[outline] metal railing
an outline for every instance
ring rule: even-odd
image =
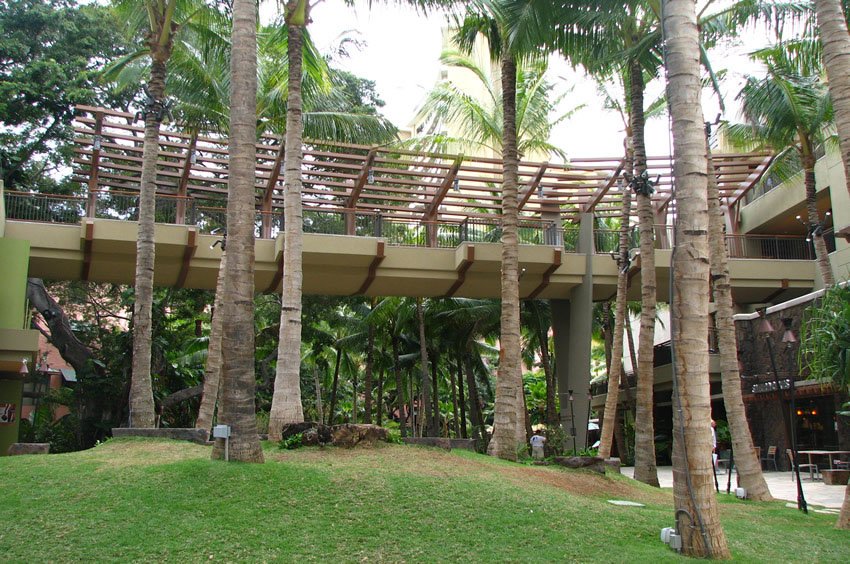
[[[303,212],[304,233],[382,237],[389,245],[452,248],[464,242],[477,243],[497,243],[501,240],[502,230],[500,218],[467,218],[461,221],[424,221],[414,217],[408,219],[385,216],[378,212],[363,210],[305,208]],[[79,224],[83,217],[131,221],[138,221],[139,193],[115,191],[97,191],[88,196],[44,194],[5,191],[6,219],[13,220],[67,224]],[[157,194],[155,222],[162,223],[195,225],[204,235],[226,229],[226,209],[222,200],[190,198]],[[729,258],[788,260],[812,260],[814,256],[813,246],[802,237],[774,235],[726,235]],[[518,224],[519,244],[560,246],[567,252],[576,252],[579,238],[579,226],[564,227],[556,222],[521,219]],[[275,238],[284,228],[282,209],[269,212],[257,211],[255,218],[255,236],[259,238]],[[619,230],[595,229],[594,242],[597,253],[617,252],[619,244]],[[654,231],[656,249],[669,249],[673,239],[672,226],[656,225]],[[639,231],[635,227],[630,234],[632,248],[639,246]]]
[[[39,194],[4,191],[6,215],[7,219],[37,222],[44,222],[66,224],[79,224],[81,219],[85,214],[86,198],[77,196],[46,194]]]

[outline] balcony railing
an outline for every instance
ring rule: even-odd
[[[453,248],[464,242],[477,243],[496,243],[501,240],[502,230],[500,218],[469,217],[461,221],[427,221],[413,217],[406,219],[360,209],[322,209],[306,207],[303,212],[303,232],[308,233],[378,237],[384,238],[389,245],[427,247]],[[11,220],[68,224],[79,224],[84,217],[130,221],[138,221],[139,193],[115,191],[96,191],[84,196],[41,194],[6,191],[5,195],[6,217]],[[223,200],[188,198],[157,194],[155,222],[159,223],[195,225],[204,235],[226,229],[226,209]],[[810,260],[815,257],[812,246],[801,237],[760,235],[727,235],[726,240],[730,258],[793,260]],[[520,244],[562,247],[567,252],[577,252],[579,231],[577,226],[562,227],[558,222],[522,219],[518,222],[518,239]],[[259,238],[275,238],[284,228],[282,209],[269,212],[257,211],[255,218],[255,236]],[[594,235],[596,253],[616,252],[619,245],[619,230],[596,229]],[[669,249],[673,239],[672,226],[660,225],[654,227],[656,249]],[[635,227],[630,234],[630,246],[639,247],[639,232]]]

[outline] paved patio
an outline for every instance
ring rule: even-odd
[[[805,474],[802,481],[804,496],[810,508],[815,510],[819,506],[830,509],[836,510],[840,509],[844,496],[846,486],[825,485],[820,481],[811,482]],[[765,472],[764,475],[770,491],[774,498],[791,502],[796,505],[797,496],[796,481],[792,481],[790,472]],[[658,467],[658,476],[661,487],[666,488],[673,488],[672,466]],[[722,469],[718,474],[718,480],[722,494],[726,492],[727,474]],[[621,471],[624,476],[633,477],[634,467],[623,467]],[[737,476],[733,471],[732,478],[732,493],[737,484],[736,480]]]

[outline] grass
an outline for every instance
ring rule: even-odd
[[[247,465],[209,461],[209,448],[180,442],[141,439],[112,440],[90,451],[59,455],[0,458],[0,554],[3,561],[325,561],[344,562],[367,561],[549,561],[658,562],[682,560],[658,540],[659,529],[673,524],[672,493],[643,486],[620,476],[512,464],[466,452],[452,452],[398,445],[352,450],[306,448],[285,452],[266,444],[266,465]],[[816,561],[845,563],[850,550],[850,532],[834,530],[835,515],[803,514],[780,503],[741,502],[722,495],[721,516],[735,559],[752,562]],[[646,507],[614,507],[605,501],[612,498],[644,502]]]

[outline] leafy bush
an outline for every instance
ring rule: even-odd
[[[298,433],[282,439],[279,443],[279,448],[282,450],[293,450],[299,448],[303,445],[303,433]]]
[[[256,418],[257,430],[258,434],[266,434],[268,433],[270,413],[266,411],[260,411],[256,413]]]

